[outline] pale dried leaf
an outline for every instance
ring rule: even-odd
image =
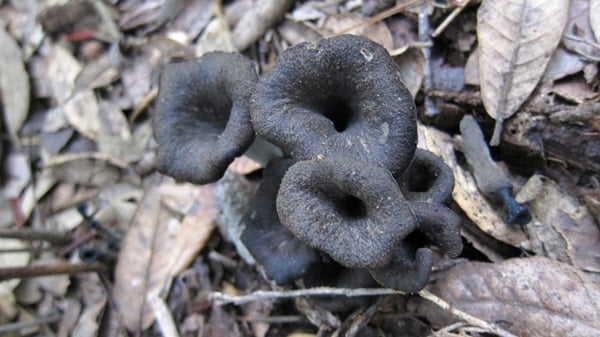
[[[214,185],[205,185],[197,188],[192,195],[186,193],[178,194],[188,200],[182,204],[190,204],[182,223],[177,215],[164,206],[159,188],[150,189],[140,204],[131,226],[124,238],[115,273],[115,299],[125,325],[130,331],[143,331],[155,320],[153,310],[148,300],[148,296],[159,292],[167,288],[173,275],[183,268],[184,261],[189,261],[203,246],[214,227],[214,218],[217,212],[214,205]]]
[[[554,53],[544,74],[545,79],[557,80],[576,73],[582,71],[586,64],[582,61],[580,57],[575,54],[569,52],[562,48],[558,48]]]
[[[472,174],[460,166],[454,153],[455,149],[451,139],[448,135],[433,128],[418,124],[419,140],[419,146],[436,154],[442,158],[446,164],[450,166],[455,176],[455,184],[452,197],[455,201],[465,213],[469,219],[475,223],[479,229],[495,238],[496,239],[520,248],[527,239],[524,234],[518,227],[505,224],[499,215],[499,213],[485,198],[479,190]]]
[[[21,153],[11,153],[7,158],[4,173],[7,178],[2,190],[2,195],[6,198],[18,198],[25,187],[30,183],[31,177],[31,171],[28,157]]]
[[[590,0],[571,0],[569,15],[569,20],[563,36],[562,43],[565,48],[578,54],[584,58],[593,60],[600,58],[600,49],[597,44],[594,43],[594,33],[592,30],[591,22]]]
[[[231,32],[226,22],[224,17],[217,17],[212,20],[209,23],[199,39],[195,49],[195,55],[198,57],[206,53],[213,51],[222,51],[231,52],[236,51],[232,41]]]
[[[0,89],[1,101],[4,107],[4,120],[8,131],[12,137],[16,137],[22,125],[26,119],[29,111],[30,91],[28,75],[23,62],[23,56],[21,51],[15,40],[9,35],[3,27],[0,27],[0,67]]]
[[[535,88],[542,76],[551,56],[559,42],[568,18],[569,0],[548,1],[540,0],[527,1],[523,0],[514,1],[508,0],[483,0],[477,15],[479,48],[479,66],[482,97],[487,113],[497,121],[491,145],[499,145],[503,121],[514,114]]]
[[[123,240],[115,271],[114,299],[118,310],[121,314],[123,322],[130,331],[139,332],[149,327],[154,320],[151,308],[146,300],[146,296],[153,291],[162,287],[169,273],[165,266],[158,261],[169,253],[164,244],[175,235],[168,224],[178,221],[172,217],[168,210],[161,206],[160,196],[156,188],[148,190],[139,206],[130,228]]]
[[[100,132],[101,126],[98,103],[93,91],[91,90],[85,90],[75,93],[72,97],[67,100],[63,106],[63,111],[69,123],[79,132],[83,135],[92,140],[97,140]]]
[[[49,45],[44,56],[45,66],[45,80],[49,85],[52,96],[55,101],[60,104],[64,104],[71,96],[75,87],[75,81],[82,68],[81,64],[76,59],[73,55],[64,48],[59,45]]]
[[[414,98],[418,92],[424,79],[424,66],[425,60],[423,54],[420,49],[412,48],[399,55],[394,57],[394,59],[400,68],[400,70],[402,77],[402,81]]]
[[[241,175],[246,175],[255,171],[261,168],[260,164],[254,160],[245,155],[237,158],[229,165],[228,170],[229,170]]]
[[[15,306],[15,301],[13,291],[18,285],[20,281],[19,279],[14,279],[0,282],[0,322],[13,317],[17,314],[17,309]],[[13,252],[9,253],[4,253],[0,254],[0,268],[9,267],[21,267],[26,266],[29,262],[32,255],[28,252]],[[28,245],[22,241],[14,239],[8,239],[0,238],[0,246],[4,249],[24,249],[28,247]]]
[[[100,130],[97,141],[99,151],[108,154],[121,160],[126,161],[132,152],[131,149],[133,147],[132,136],[127,119],[122,111],[115,105],[107,101],[103,100],[99,102],[99,110]]]
[[[454,307],[486,321],[494,323],[518,336],[527,337],[545,337],[554,336],[587,337],[600,335],[600,287],[580,271],[566,264],[540,257],[508,260],[499,264],[490,264],[475,262],[469,262],[456,266],[438,280],[432,287],[432,292],[449,302]],[[435,323],[444,325],[453,319],[429,302],[420,304],[419,312]]]
[[[464,74],[465,84],[476,86],[480,86],[479,69],[479,49],[477,46],[469,56],[465,65]]]
[[[390,52],[394,49],[393,40],[390,32],[384,22],[380,21],[373,24],[367,24],[367,19],[357,14],[352,13],[348,13],[344,15],[330,16],[326,18],[323,24],[321,34],[324,36],[329,36],[343,32],[349,34],[364,36],[380,44]]]
[[[177,274],[182,271],[189,265],[205,245],[216,225],[216,221],[219,215],[219,211],[215,199],[215,194],[216,188],[215,184],[210,184],[199,186],[188,184],[173,185],[169,184],[163,184],[160,188],[164,201],[170,199],[171,204],[176,204],[179,208],[179,212],[184,215],[179,230],[175,239],[174,248],[171,253],[172,260],[172,273]],[[165,189],[162,187],[166,187],[169,191],[170,196],[162,194]]]
[[[79,276],[79,285],[83,293],[83,298],[85,306],[83,311],[73,330],[72,336],[85,337],[91,337],[98,336],[99,321],[101,320],[101,315],[107,303],[107,295],[102,283],[98,275],[94,273],[87,273]]]
[[[590,24],[593,32],[596,38],[596,42],[600,43],[600,0],[590,0],[590,5],[589,9],[590,17]]]
[[[528,202],[533,216],[533,221],[526,225],[529,235],[532,249],[537,255],[542,255],[568,263],[587,271],[600,272],[600,231],[588,209],[583,205],[577,199],[548,178],[540,175],[533,175],[520,191],[518,200],[522,202]]]
[[[105,87],[111,84],[119,77],[120,73],[118,68],[109,53],[105,53],[85,65],[77,77],[75,83],[76,88],[81,89],[93,89]]]

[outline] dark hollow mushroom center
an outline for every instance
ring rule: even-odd
[[[425,192],[429,191],[432,187],[436,179],[436,173],[430,169],[427,165],[415,165],[410,168],[411,178],[407,182],[407,187],[409,191],[414,192]]]
[[[338,96],[331,96],[322,100],[316,104],[316,110],[321,114],[332,122],[336,131],[341,132],[345,131],[349,126],[357,120],[358,116],[354,108],[344,99]]]
[[[333,198],[332,202],[334,207],[334,208],[338,214],[340,214],[342,218],[353,220],[358,220],[367,217],[367,206],[364,201],[363,201],[358,198],[348,194]]]

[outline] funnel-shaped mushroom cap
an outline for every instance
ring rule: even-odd
[[[409,201],[422,201],[443,203],[448,199],[454,187],[454,177],[451,169],[444,162],[441,158],[429,151],[421,149],[417,149],[413,158],[409,166],[398,181],[403,194]]]
[[[241,155],[252,143],[254,134],[250,121],[248,108],[249,98],[255,87],[258,79],[251,61],[239,54],[233,53],[214,52],[205,55],[197,60],[166,65],[162,72],[156,114],[153,121],[155,136],[159,145],[157,168],[162,172],[178,179],[201,184],[218,180],[235,157]]]
[[[257,133],[268,141],[282,148],[284,152],[298,160],[314,159],[320,154],[326,157],[343,156],[369,162],[395,172],[402,172],[410,162],[416,147],[416,109],[411,95],[401,82],[399,69],[394,61],[382,46],[364,37],[343,35],[310,43],[301,43],[286,50],[279,56],[272,71],[261,80],[252,99],[251,108],[252,122]]]
[[[388,263],[398,243],[416,227],[416,221],[408,205],[389,171],[367,163],[346,158],[325,159],[302,161],[293,165],[284,176],[277,198],[277,211],[281,221],[291,232],[308,245],[324,251],[336,261],[347,267],[378,267]]]
[[[463,247],[462,243],[460,227],[461,223],[461,218],[453,211],[442,204],[425,202],[411,202],[409,204],[412,211],[417,220],[418,224],[417,231],[425,235],[428,242],[439,248],[441,252],[451,257],[457,257],[461,252]]]
[[[320,253],[305,244],[294,236],[279,220],[276,210],[275,201],[281,180],[288,168],[293,164],[293,160],[277,160],[269,163],[263,174],[263,180],[242,221],[244,231],[241,236],[241,240],[263,270],[266,276],[279,284],[289,283],[303,276],[310,265],[321,262]]]
[[[433,259],[431,251],[427,248],[414,249],[408,242],[402,242],[397,248],[394,256],[389,264],[380,268],[368,269],[375,280],[383,286],[406,292],[415,292],[420,290],[426,285],[431,269]]]

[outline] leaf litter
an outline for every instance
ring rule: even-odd
[[[456,335],[583,336],[598,334],[598,316],[600,182],[598,68],[598,1],[575,0],[551,2],[514,1],[515,7],[493,0],[436,2],[408,1],[279,1],[135,0],[117,1],[0,1],[0,65],[0,104],[4,119],[2,155],[3,176],[0,232],[7,233],[52,233],[67,239],[61,243],[47,239],[0,239],[0,256],[27,272],[40,264],[55,266],[101,263],[109,273],[69,273],[39,278],[19,278],[0,282],[0,331],[14,322],[20,331],[34,337],[50,331],[59,336],[111,336],[171,334],[185,336],[288,336],[359,335],[377,330],[384,335],[393,335],[399,322],[420,322],[403,325],[403,333],[425,337],[429,332]],[[438,107],[436,117],[420,113],[419,146],[433,151],[452,167],[456,180],[452,207],[462,212],[466,249],[458,261],[439,260],[429,290],[458,310],[463,324],[447,310],[420,300],[416,310],[409,296],[388,296],[351,314],[325,311],[302,301],[259,300],[238,308],[214,305],[209,298],[216,292],[236,297],[274,288],[259,275],[239,243],[239,222],[259,180],[261,164],[239,159],[225,179],[215,185],[197,186],[157,177],[153,164],[156,148],[151,125],[160,67],[173,60],[193,58],[211,50],[242,50],[256,62],[260,75],[269,71],[281,50],[304,41],[312,41],[346,31],[376,40],[394,54],[403,80],[421,108],[426,98]],[[473,114],[489,140],[495,122],[505,126],[497,131],[491,154],[505,172],[519,200],[530,207],[534,220],[521,227],[503,223],[503,206],[481,192],[461,148],[458,124],[464,114]],[[439,27],[430,46],[419,41],[418,11],[422,7],[432,27]],[[432,84],[424,89],[425,69],[434,69]],[[284,296],[287,290],[275,288],[274,295]],[[24,331],[24,322],[34,323]],[[427,49],[433,57],[424,58]]]

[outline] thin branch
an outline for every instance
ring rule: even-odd
[[[36,318],[30,321],[17,322],[0,325],[0,335],[5,333],[18,331],[24,328],[57,322],[62,318],[62,314],[56,314],[51,316],[45,317]]]
[[[55,232],[43,231],[21,229],[17,230],[12,230],[0,229],[0,238],[11,238],[30,241],[45,241],[50,243],[59,245],[66,244],[72,241],[72,236],[69,234],[64,234]]]
[[[469,314],[454,307],[444,300],[425,289],[418,293],[422,298],[426,299],[435,304],[444,310],[448,312],[470,324],[487,330],[487,331],[492,332],[501,337],[516,337],[515,335],[500,328],[496,325],[492,323],[488,323],[485,321]]]
[[[323,287],[284,291],[258,291],[245,295],[236,296],[224,294],[220,292],[213,292],[209,294],[208,299],[216,305],[221,305],[230,304],[239,305],[254,301],[274,299],[285,299],[312,296],[344,296],[348,297],[365,296],[400,295],[405,295],[406,293],[392,289],[380,288],[360,288],[354,289]],[[452,306],[447,302],[427,290],[421,290],[418,295],[427,300],[437,305],[444,310],[473,326],[480,327],[501,337],[517,337],[492,323],[487,322],[458,309]]]
[[[23,267],[10,267],[0,268],[0,281],[12,279],[17,279],[63,274],[75,274],[87,272],[99,272],[106,271],[106,266],[99,263],[86,264],[56,263],[57,264],[37,265],[31,265]]]
[[[209,293],[209,300],[214,301],[216,305],[233,304],[238,305],[254,301],[273,299],[285,299],[312,296],[344,296],[348,297],[365,296],[398,295],[402,295],[405,293],[393,289],[377,288],[362,288],[352,289],[323,287],[285,291],[257,291],[246,295],[236,296],[229,295],[218,292]]]

